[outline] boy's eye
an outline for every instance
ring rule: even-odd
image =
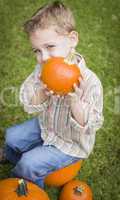
[[[48,44],[47,49],[51,49],[55,47],[55,45],[49,45]]]
[[[32,49],[34,53],[41,53],[41,50],[37,49],[33,49],[35,48]]]

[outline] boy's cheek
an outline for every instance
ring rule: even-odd
[[[41,56],[36,55],[36,59],[39,64],[43,63],[42,62],[42,60]]]

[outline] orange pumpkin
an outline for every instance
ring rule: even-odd
[[[49,198],[47,194],[39,187],[31,182],[27,182],[22,179],[14,178],[9,178],[0,181],[0,200],[34,200],[32,199],[41,200],[49,200]]]
[[[74,83],[78,84],[79,83],[78,79],[80,75],[80,70],[77,65],[73,64],[69,64],[69,62],[65,61],[64,58],[60,57],[52,57],[54,58],[50,58],[43,64],[41,74],[41,79],[47,86],[49,90],[53,90],[56,94],[63,95],[67,94],[68,93],[73,91],[73,85]]]
[[[64,186],[60,194],[59,200],[92,200],[93,198],[92,192],[90,188],[85,182],[77,180],[73,180],[71,181]]]
[[[70,165],[63,168],[57,170],[48,175],[45,179],[45,182],[47,185],[56,186],[56,187],[61,186],[73,179],[77,174],[81,167],[82,160],[78,161]]]

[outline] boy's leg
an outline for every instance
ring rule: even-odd
[[[41,145],[43,146],[38,146],[31,150],[27,152],[23,153],[22,157],[21,158],[15,167],[12,171],[12,175],[19,177],[25,178],[26,179],[32,181],[41,187],[44,188],[44,178],[51,172],[58,169],[68,165],[81,159],[80,158],[74,157],[73,157],[64,153],[52,145]]]
[[[14,164],[16,164],[21,157],[21,155],[22,153],[27,151],[38,145],[42,144],[43,142],[42,138],[41,137],[41,132],[38,120],[37,118],[33,118],[33,119],[28,120],[23,123],[15,125],[11,127],[6,129],[5,140],[5,152],[7,160],[8,160]]]

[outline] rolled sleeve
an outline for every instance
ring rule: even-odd
[[[48,104],[48,100],[46,100],[46,101],[39,105],[36,105],[24,104],[24,111],[30,114],[34,113],[35,112],[41,112],[45,110],[46,109],[47,109]]]

